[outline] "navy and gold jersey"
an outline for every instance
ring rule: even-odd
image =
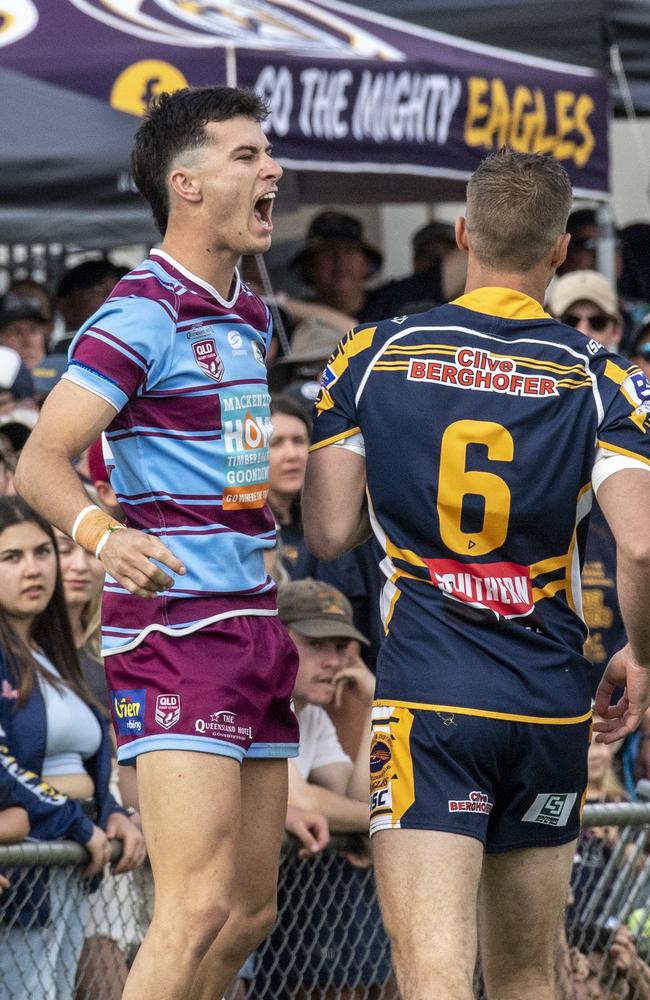
[[[526,721],[577,722],[589,716],[593,677],[582,651],[587,632],[582,617],[580,574],[592,496],[591,475],[598,447],[650,463],[650,385],[639,369],[547,315],[536,301],[521,293],[501,288],[483,288],[420,315],[398,317],[351,331],[328,362],[316,406],[312,451],[362,434],[366,456],[368,501],[373,529],[384,551],[382,613],[386,634],[377,669],[379,702]]]

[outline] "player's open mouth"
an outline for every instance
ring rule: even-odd
[[[271,220],[274,199],[276,197],[275,192],[268,192],[256,201],[254,207],[254,215],[259,224],[268,232],[272,232],[273,228]]]

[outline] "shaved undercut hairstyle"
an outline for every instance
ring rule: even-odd
[[[572,188],[567,172],[560,163],[549,156],[516,152],[504,147],[496,153],[485,158],[470,178],[467,188],[466,223],[472,250],[480,263],[495,270],[518,273],[529,271],[549,253],[558,237],[564,234],[572,202]]]
[[[212,140],[204,129],[210,122],[221,122],[237,117],[244,117],[261,123],[268,117],[268,106],[255,92],[224,86],[197,88],[186,88],[170,93],[164,92],[155,97],[137,132],[131,159],[131,172],[137,188],[150,204],[156,225],[164,236],[167,227],[169,210],[168,171],[179,154],[208,145]]]

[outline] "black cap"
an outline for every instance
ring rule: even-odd
[[[15,321],[26,319],[32,319],[46,323],[49,318],[44,312],[42,303],[38,298],[30,296],[20,296],[10,292],[0,301],[0,330]]]
[[[370,266],[370,274],[376,273],[382,266],[383,256],[379,250],[366,241],[361,220],[341,212],[327,210],[315,216],[309,226],[305,244],[289,263],[290,270],[301,271],[308,259],[317,251],[327,244],[344,243],[357,247],[365,254]]]

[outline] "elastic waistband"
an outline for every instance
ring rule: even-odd
[[[446,714],[453,714],[473,716],[504,721],[545,725],[570,725],[579,724],[589,721],[593,714],[591,709],[582,715],[567,717],[524,715],[448,705],[432,704],[391,699],[380,699],[373,702],[374,707],[389,707],[404,708],[425,711],[442,712]]]

